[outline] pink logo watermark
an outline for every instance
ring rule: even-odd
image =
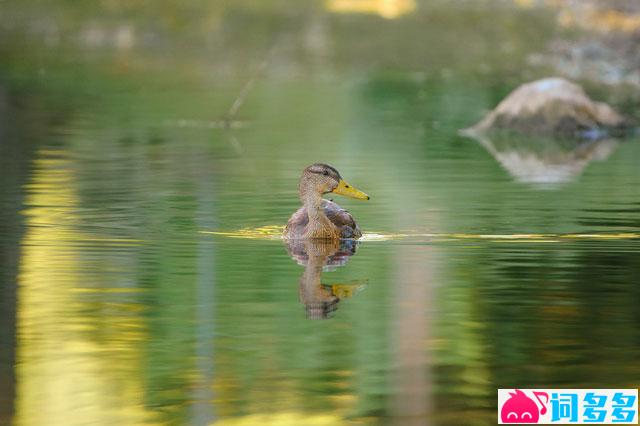
[[[498,424],[638,424],[638,389],[498,389]]]
[[[525,395],[521,390],[515,389],[515,392],[509,392],[510,397],[502,406],[500,416],[503,423],[538,423],[540,414],[546,414],[547,410],[546,404],[548,403],[549,397],[547,393],[534,391],[532,393],[537,400],[539,405],[530,398]],[[544,403],[539,399],[542,397],[546,398]]]

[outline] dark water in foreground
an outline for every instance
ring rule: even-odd
[[[446,50],[457,42],[444,38],[420,56],[411,41],[433,19],[419,14],[387,22],[375,17],[327,14],[308,29],[312,47],[302,48],[288,38],[260,65],[266,54],[259,37],[233,38],[228,56],[202,63],[202,51],[175,49],[169,57],[142,51],[79,51],[63,46],[52,52],[34,47],[25,55],[21,37],[2,42],[6,60],[0,67],[0,260],[0,421],[20,425],[148,424],[291,425],[390,424],[495,424],[497,387],[640,388],[640,146],[637,140],[592,142],[578,146],[564,142],[471,141],[456,134],[513,87],[511,66],[486,53],[488,64],[473,66]],[[297,206],[296,181],[303,166],[320,160],[336,166],[347,180],[372,196],[371,202],[334,198],[353,213],[367,235],[361,243],[339,247],[314,244],[289,247],[274,236]],[[546,18],[510,9],[478,20],[478,25],[529,23],[543,34]],[[378,57],[369,45],[330,43],[355,38],[350,27],[397,41],[405,53],[381,45]],[[256,69],[261,70],[231,129],[221,128],[220,120]],[[262,35],[247,16],[229,14],[223,33],[243,25]],[[529,34],[514,34],[511,49],[520,52]],[[462,32],[467,20],[443,13]],[[480,42],[463,55],[493,51]],[[328,46],[313,44],[319,34],[328,37]],[[511,35],[504,28],[489,37]]]

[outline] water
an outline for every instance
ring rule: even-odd
[[[210,42],[196,30],[164,29],[175,38],[152,37],[157,28],[138,17],[135,28],[151,33],[134,47],[95,43],[96,35],[81,25],[59,28],[58,41],[47,47],[35,24],[31,34],[17,36],[6,21],[0,68],[0,234],[1,240],[0,423],[23,425],[144,424],[287,425],[390,424],[495,424],[498,387],[639,387],[640,383],[640,232],[640,145],[637,139],[591,142],[578,146],[559,141],[474,140],[458,135],[519,82],[547,72],[523,66],[533,32],[543,44],[553,22],[544,12],[506,7],[489,11],[441,5],[431,9],[420,3],[417,10],[390,21],[375,15],[336,14],[321,8],[227,6]],[[276,236],[297,206],[297,180],[304,165],[322,161],[334,165],[348,181],[373,197],[369,202],[334,198],[353,213],[366,235],[361,243],[339,247],[316,245],[288,247]],[[230,124],[223,121],[244,86],[246,94]],[[469,36],[469,19],[487,36],[481,40]],[[492,48],[498,45],[513,58],[508,63]],[[416,41],[441,34],[439,45]]]

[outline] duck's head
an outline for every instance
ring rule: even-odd
[[[333,193],[353,198],[364,200],[368,200],[371,198],[368,195],[347,183],[341,177],[339,172],[334,168],[326,164],[317,163],[309,166],[304,169],[300,180],[300,192],[301,196],[309,191],[321,194]]]

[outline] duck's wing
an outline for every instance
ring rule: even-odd
[[[361,230],[356,223],[352,215],[346,210],[330,200],[322,200],[322,206],[327,217],[340,232],[341,238],[358,238],[362,236]],[[306,208],[302,206],[291,216],[285,228],[285,237],[290,238],[303,235],[308,222],[308,216]]]
[[[285,228],[285,236],[290,238],[303,235],[306,227],[308,223],[308,215],[305,207],[302,206],[291,216]]]
[[[337,228],[341,229],[341,236],[344,238],[358,238],[362,236],[361,232],[353,217],[349,212],[332,201],[328,200],[323,200],[322,204],[325,214],[328,218]]]

